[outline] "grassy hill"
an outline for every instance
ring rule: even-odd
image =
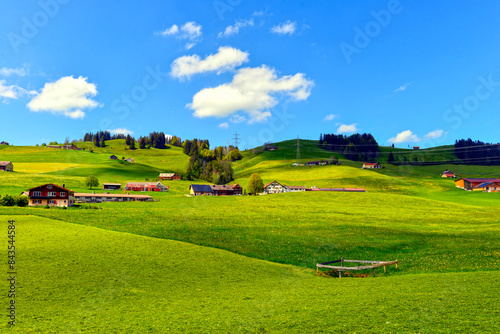
[[[17,331],[28,332],[161,333],[170,332],[223,333],[246,332],[433,332],[447,332],[454,328],[464,332],[488,332],[497,324],[494,315],[498,310],[494,292],[500,288],[499,271],[467,273],[396,276],[374,279],[336,279],[314,275],[314,271],[262,261],[220,250],[173,241],[114,232],[31,216],[12,216],[16,221],[19,238],[18,244],[19,278],[17,289]],[[4,332],[9,330],[5,320],[0,326]],[[2,245],[6,243],[6,233],[1,236]],[[2,229],[6,230],[6,222],[2,220]]]
[[[487,332],[497,320],[499,309],[492,293],[499,289],[500,247],[500,204],[498,194],[472,193],[455,188],[453,181],[439,177],[443,170],[450,169],[461,176],[500,177],[500,167],[458,165],[394,166],[383,163],[384,169],[360,170],[361,163],[343,160],[340,166],[293,167],[296,140],[280,142],[276,151],[244,151],[243,159],[233,164],[236,181],[245,187],[251,174],[258,173],[266,183],[275,180],[286,184],[325,187],[358,187],[367,189],[366,193],[341,193],[315,192],[233,197],[186,197],[190,181],[165,181],[172,191],[152,194],[157,202],[105,203],[93,206],[79,205],[69,208],[0,207],[2,224],[14,218],[18,221],[20,277],[19,296],[19,328],[24,332],[164,332],[168,329],[175,332],[449,332]],[[77,191],[85,191],[84,178],[92,173],[102,182],[142,181],[157,178],[160,172],[174,171],[184,175],[188,160],[180,148],[137,150],[127,150],[122,139],[89,153],[90,143],[78,143],[85,151],[70,151],[40,147],[1,147],[0,160],[13,160],[15,173],[0,173],[0,194],[14,194],[49,181]],[[378,271],[378,278],[335,278],[315,275],[315,264],[341,257],[368,260],[400,260],[399,270]],[[315,141],[300,141],[303,161],[326,159],[333,154],[316,147]],[[111,155],[134,159],[137,163],[109,160]],[[433,159],[444,159],[435,152]]]

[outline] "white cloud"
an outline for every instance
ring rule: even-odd
[[[165,30],[160,32],[156,32],[155,34],[160,35],[164,37],[169,36],[174,36],[178,39],[182,40],[186,40],[188,41],[185,45],[186,50],[191,48],[201,41],[202,37],[202,26],[197,24],[193,20],[192,22],[188,22],[181,26],[180,28],[175,24]]]
[[[331,114],[327,115],[324,119],[324,121],[331,121],[333,120],[338,116],[334,114]]]
[[[300,73],[290,76],[284,76],[279,78],[275,70],[263,65],[256,68],[247,68],[239,69],[233,78],[231,83],[225,84],[212,88],[205,88],[194,95],[192,103],[186,106],[194,111],[194,115],[199,118],[210,117],[225,117],[240,111],[246,113],[249,117],[249,123],[267,120],[271,115],[270,109],[279,103],[277,96],[278,94],[288,96],[297,101],[301,100],[305,100],[309,97],[313,82],[305,78],[304,74]]]
[[[29,72],[27,68],[23,67],[24,68],[12,68],[2,67],[4,68],[0,68],[0,76],[10,76],[14,74],[15,75],[22,76],[26,76],[28,73]]]
[[[231,70],[238,66],[239,66],[248,61],[248,56],[249,54],[238,49],[226,46],[227,47],[220,47],[217,53],[209,55],[205,59],[201,59],[198,55],[184,56],[177,58],[171,65],[171,76],[178,78],[189,78],[193,75],[208,72],[215,72],[219,73]]]
[[[348,125],[346,124],[342,124],[338,127],[337,132],[338,133],[354,133],[358,131],[356,123]]]
[[[441,137],[446,133],[442,130],[435,130],[430,132],[423,137],[426,139],[436,139]]]
[[[226,122],[222,123],[217,126],[222,129],[227,129],[229,128],[229,124]]]
[[[34,91],[30,91],[16,85],[8,85],[6,84],[6,80],[0,80],[0,97],[3,101],[7,101],[10,99],[17,99],[21,96],[28,95],[34,95],[37,93]]]
[[[253,26],[254,24],[253,18],[249,20],[238,21],[237,20],[235,24],[231,26],[227,26],[224,32],[221,32],[218,34],[218,38],[224,37],[228,37],[239,33],[240,28],[243,28],[249,26]]]
[[[177,25],[175,24],[171,26],[173,27],[168,28],[162,32],[156,33],[162,36],[164,36],[175,35],[179,33],[179,29]]]
[[[96,85],[87,82],[87,78],[81,76],[76,79],[71,76],[67,76],[60,79],[55,82],[45,84],[41,92],[32,99],[27,105],[30,110],[35,112],[46,111],[56,114],[62,114],[71,118],[82,118],[86,115],[81,109],[92,109],[98,107],[98,103],[90,98],[97,95]]]
[[[396,137],[390,138],[388,141],[388,142],[397,143],[412,142],[416,142],[420,141],[420,138],[411,131],[410,130],[406,130],[397,134]]]
[[[296,30],[296,22],[292,22],[289,20],[285,22],[276,26],[271,27],[271,32],[274,33],[281,35],[292,35]]]
[[[409,83],[411,82],[407,83],[394,90],[393,92],[401,92],[406,90],[411,83]]]
[[[130,135],[134,134],[134,132],[125,128],[118,128],[114,129],[110,129],[106,131],[108,131],[112,134],[117,134]]]
[[[235,123],[236,124],[241,123],[247,120],[246,117],[236,114],[233,114],[229,120],[231,123]]]

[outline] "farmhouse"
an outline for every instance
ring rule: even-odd
[[[12,162],[8,161],[0,161],[0,171],[4,171],[13,172],[13,166]]]
[[[285,185],[283,185],[276,181],[274,181],[265,185],[264,189],[264,193],[267,194],[279,193],[283,193],[288,191],[288,187]]]
[[[364,163],[362,167],[362,169],[376,169],[381,168],[381,165],[377,162],[375,163]]]
[[[232,185],[233,193],[233,195],[242,195],[243,191],[243,188],[237,183],[236,183]]]
[[[160,182],[127,182],[125,188],[125,190],[139,191],[152,191],[165,192],[169,190],[169,187],[164,185]]]
[[[111,155],[109,159],[114,160],[118,160],[118,157],[115,155]]]
[[[31,206],[47,205],[52,206],[65,207],[72,206],[74,202],[74,195],[73,191],[65,188],[64,185],[62,187],[54,184],[45,184],[40,186],[29,189],[24,192],[29,198],[29,202],[28,205]]]
[[[121,184],[119,183],[103,183],[103,190],[117,190],[121,189]]]
[[[80,203],[92,203],[113,202],[117,202],[138,201],[153,201],[152,197],[148,195],[141,195],[119,194],[105,194],[83,193],[74,193],[75,202]]]
[[[190,192],[190,194],[195,196],[204,195],[213,195],[212,187],[209,185],[205,185],[191,184],[189,188]]]
[[[473,187],[472,186],[472,191],[494,192],[500,192],[500,182],[484,182],[482,183],[477,185]]]
[[[125,159],[125,161],[130,162],[134,162],[134,159],[130,158],[126,158],[128,159]]]
[[[456,178],[457,176],[452,172],[448,170],[445,170],[441,175],[441,177],[446,178]]]
[[[468,191],[472,191],[474,187],[484,183],[493,182],[493,183],[500,182],[500,178],[461,178],[455,181],[456,188],[457,187]]]
[[[225,196],[242,195],[242,188],[238,183],[231,185],[211,185],[213,195],[218,196]]]
[[[9,143],[5,141],[1,141],[3,142],[0,142],[0,145],[9,145]]]
[[[160,173],[159,178],[161,180],[181,180],[181,177],[176,173]]]

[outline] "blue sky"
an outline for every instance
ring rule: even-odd
[[[211,146],[226,145],[237,131],[241,148],[253,147],[268,142],[295,138],[318,139],[320,133],[372,133],[381,145],[428,147],[453,143],[455,139],[470,138],[487,142],[499,142],[500,102],[500,3],[496,1],[441,1],[435,4],[416,1],[252,1],[242,0],[176,1],[102,1],[42,0],[3,3],[0,16],[0,139],[16,145],[32,145],[57,140],[82,138],[85,132],[104,130],[131,133],[137,137],[153,131],[161,131],[187,139],[210,139]]]

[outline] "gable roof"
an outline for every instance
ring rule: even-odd
[[[266,188],[273,183],[275,183],[275,182],[281,186],[283,187],[287,187],[285,185],[281,184],[280,183],[276,181],[273,181],[269,183],[264,186],[264,188]]]
[[[211,185],[205,185],[195,184],[191,184],[190,187],[191,190],[192,188],[194,192],[208,192],[212,193],[212,189]]]
[[[0,161],[0,166],[6,166],[12,162],[10,161]]]
[[[375,163],[365,163],[362,165],[367,165],[368,166],[372,165],[376,165],[380,164],[377,162]]]
[[[172,177],[176,175],[178,173],[160,173],[160,175],[158,176],[163,177]]]
[[[457,182],[461,180],[467,181],[473,183],[493,182],[500,182],[500,179],[498,178],[461,178],[461,179],[454,181]]]
[[[500,182],[485,182],[481,183],[475,186],[472,187],[474,188],[483,188],[491,185],[494,186],[500,186]]]
[[[54,184],[50,183],[46,184],[44,184],[39,186],[28,189],[26,191],[34,190],[35,189],[42,188],[46,186],[51,185],[56,188],[67,192],[72,192],[71,190]]]

